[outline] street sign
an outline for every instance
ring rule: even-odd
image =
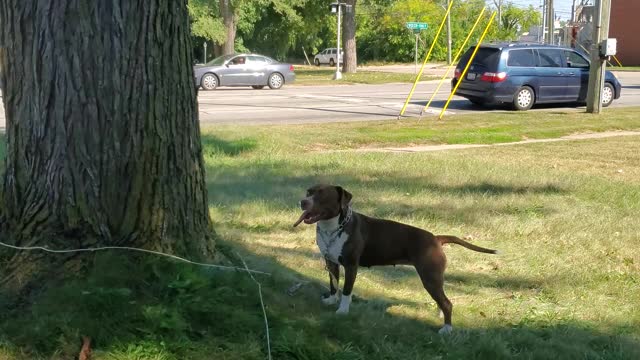
[[[405,26],[409,29],[424,30],[428,28],[428,24],[427,23],[417,22],[407,22]]]

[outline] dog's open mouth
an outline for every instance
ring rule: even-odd
[[[312,224],[320,220],[321,214],[314,215],[308,210],[304,210],[299,219],[295,222],[293,226],[295,227],[301,223],[302,221],[306,224]]]

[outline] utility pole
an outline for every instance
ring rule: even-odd
[[[547,0],[546,13],[546,17],[547,35],[545,39],[547,44],[554,44],[554,33],[555,29],[554,25],[555,21],[554,14],[554,0]]]
[[[576,0],[573,0],[571,14],[571,25],[573,26],[575,22],[575,18],[576,4]]]
[[[451,12],[450,12],[447,17],[447,62],[450,66],[452,62],[452,45],[451,24]],[[447,9],[449,8],[451,0],[447,0]]]
[[[541,31],[542,35],[542,43],[546,43],[546,37],[545,33],[546,27],[546,12],[547,0],[542,0],[542,17],[541,15],[542,23]]]
[[[602,109],[602,90],[604,86],[604,82],[606,67],[606,58],[604,55],[605,49],[602,48],[604,41],[608,38],[609,30],[610,14],[611,0],[595,0],[595,7],[596,11],[593,30],[593,42],[591,50],[591,59],[587,99],[587,112],[597,114],[601,113]]]

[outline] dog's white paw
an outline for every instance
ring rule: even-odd
[[[336,293],[327,297],[321,299],[322,303],[328,306],[330,305],[334,305],[338,303],[339,299]]]
[[[349,314],[349,310],[351,302],[351,295],[342,295],[339,307],[335,314],[344,315]]]
[[[349,308],[344,308],[340,307],[336,312],[336,314],[341,315],[347,315],[349,312]]]
[[[451,333],[453,329],[451,325],[447,324],[446,324],[437,332],[441,335],[443,335],[450,334]]]

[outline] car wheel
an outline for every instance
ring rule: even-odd
[[[513,105],[516,110],[522,111],[529,110],[533,105],[535,101],[535,95],[533,89],[527,86],[522,86],[514,95]]]
[[[264,85],[252,85],[254,86],[250,86],[254,89],[255,89],[259,90],[264,88]]]
[[[335,62],[332,57],[329,62],[329,65],[333,67],[334,65],[335,67]]]
[[[319,59],[315,59],[314,64],[315,62],[315,65],[319,67],[320,66],[320,62]]]
[[[609,83],[605,83],[601,94],[602,104],[603,107],[608,107],[613,101],[615,96],[615,92],[613,86]]]
[[[280,89],[284,84],[284,77],[279,73],[274,73],[270,75],[268,82],[268,86],[272,89]]]
[[[201,82],[201,87],[205,90],[213,90],[217,88],[218,86],[218,79],[216,75],[209,73],[207,73],[202,77]]]

